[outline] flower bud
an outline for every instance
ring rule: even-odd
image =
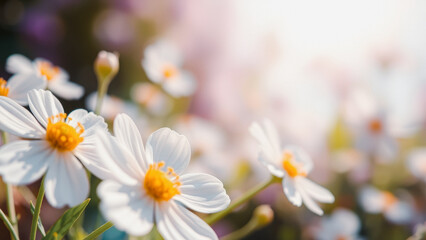
[[[105,51],[100,51],[102,52],[99,52],[94,64],[95,71],[97,75],[98,79],[98,81],[108,81],[109,84],[109,82],[117,73],[119,69],[119,65],[118,54]]]
[[[258,227],[260,227],[264,226],[268,224],[272,221],[274,217],[274,213],[270,206],[268,205],[259,205],[254,211],[254,217],[257,219]]]

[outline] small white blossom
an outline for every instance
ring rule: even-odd
[[[313,162],[307,153],[302,149],[296,146],[288,146],[281,148],[277,131],[274,126],[269,120],[265,120],[263,126],[257,123],[253,123],[250,127],[250,132],[260,145],[261,149],[259,156],[259,160],[267,167],[271,174],[282,179],[282,183],[284,192],[287,197],[292,204],[299,207],[304,203],[311,211],[319,215],[323,214],[322,209],[313,200],[325,203],[330,203],[334,202],[334,197],[331,192],[306,178],[313,168]]]

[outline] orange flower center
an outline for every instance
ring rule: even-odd
[[[166,65],[163,69],[163,74],[164,78],[168,79],[174,77],[178,74],[178,71],[176,67],[172,65]]]
[[[303,170],[299,170],[301,166],[296,163],[294,163],[293,158],[293,154],[292,154],[288,152],[284,152],[283,155],[282,161],[282,165],[284,169],[290,177],[302,176],[306,176],[306,174]]]
[[[60,68],[51,64],[50,62],[46,61],[41,61],[39,62],[38,63],[38,68],[41,75],[45,76],[48,81],[52,80],[55,77],[60,73]]]
[[[171,199],[175,195],[181,192],[177,189],[181,184],[179,181],[179,176],[174,172],[173,168],[168,167],[166,172],[164,172],[160,169],[166,164],[163,162],[158,163],[150,164],[149,168],[145,176],[144,183],[144,187],[147,193],[157,201],[167,201]]]
[[[379,133],[381,132],[383,128],[382,123],[380,120],[376,119],[369,121],[369,128],[371,132],[375,133]]]
[[[383,191],[384,199],[384,204],[385,208],[389,208],[390,207],[398,201],[398,199],[391,193],[387,191],[385,191],[384,193]]]
[[[75,149],[79,143],[80,143],[85,139],[80,136],[84,131],[84,127],[79,123],[77,128],[72,127],[67,123],[73,119],[69,118],[65,121],[67,115],[64,112],[55,116],[51,116],[48,120],[48,123],[46,131],[46,138],[53,148],[55,148],[60,151],[71,151]],[[53,123],[54,119],[59,119],[59,121]]]
[[[6,86],[7,82],[2,78],[0,78],[0,96],[8,96],[9,90],[8,86],[7,88]]]

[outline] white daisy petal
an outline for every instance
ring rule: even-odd
[[[101,131],[96,134],[97,136],[97,140],[95,140],[96,148],[98,153],[99,159],[102,159],[102,162],[111,173],[110,179],[111,178],[115,179],[119,182],[130,185],[135,184],[143,178],[144,174],[140,169],[137,164],[135,159],[128,149],[123,145],[119,142],[112,136],[102,131]]]
[[[222,210],[226,208],[230,203],[230,199],[226,193],[226,192],[221,181],[211,175],[198,173],[194,173],[192,174],[188,174],[182,175],[179,179],[182,185],[179,188],[180,194],[175,195],[174,199],[180,202],[189,208],[198,212],[209,213],[217,212]]]
[[[85,169],[81,164],[70,152],[66,153],[58,153],[57,157],[50,164],[46,175],[45,182],[46,198],[51,205],[56,208],[60,208],[66,205],[73,207],[82,202],[87,198],[89,191],[89,184]]]
[[[18,74],[13,76],[8,80],[7,85],[9,89],[8,97],[11,98],[17,102],[21,105],[28,105],[27,92],[33,89],[44,89],[46,86],[46,82],[43,78],[37,77],[33,75],[23,74]]]
[[[10,73],[14,74],[21,73],[30,74],[34,72],[33,64],[32,63],[29,59],[24,56],[20,54],[14,54],[10,56],[9,56],[6,63],[6,70]]]
[[[45,135],[45,131],[40,125],[30,112],[20,105],[11,99],[7,97],[0,96],[0,129],[6,132],[10,133],[19,137],[26,138],[34,139],[41,138]]]
[[[209,225],[203,221],[197,216],[177,203],[172,201],[170,202],[162,202],[157,204],[155,211],[156,222],[159,231],[162,236],[165,240],[181,240],[190,239],[205,240],[218,239],[217,235]]]
[[[168,128],[161,128],[150,135],[147,141],[146,148],[148,158],[152,157],[154,163],[158,163],[164,161],[166,167],[172,167],[177,174],[181,174],[186,168],[189,163],[191,152],[190,146],[188,141],[186,137]]]
[[[154,204],[153,200],[142,192],[143,188],[139,185],[133,186],[127,186],[117,182],[109,180],[101,182],[97,190],[98,196],[101,198],[100,209],[105,218],[114,223],[114,225],[117,229],[125,231],[130,235],[139,236],[147,234],[152,229],[154,220]]]
[[[283,168],[276,165],[275,160],[274,162],[269,154],[268,156],[268,151],[267,151],[262,148],[262,149],[259,154],[259,161],[267,167],[271,174],[277,177],[284,177],[285,173]]]
[[[292,178],[288,177],[287,178],[283,178],[282,183],[283,189],[286,196],[291,203],[296,206],[299,207],[302,205],[302,199],[300,194],[297,190],[294,182]]]
[[[84,92],[84,88],[80,85],[77,84],[70,81],[59,81],[55,79],[56,80],[49,81],[48,84],[48,88],[58,96],[65,99],[70,100],[80,99],[83,96]]]
[[[49,117],[65,112],[61,104],[57,98],[49,91],[41,90],[31,90],[28,94],[28,100],[31,111],[40,123],[45,127],[47,127],[48,119]]]
[[[68,117],[69,123],[69,125],[74,126],[72,127],[77,128],[79,123],[84,127],[84,131],[81,136],[83,137],[87,137],[92,135],[96,133],[97,130],[103,130],[107,131],[107,125],[105,122],[104,118],[95,114],[91,112],[90,113],[83,109],[76,109],[70,113]]]
[[[24,140],[19,140],[5,145],[0,148],[0,173],[2,176],[4,181],[16,185],[25,185],[33,182],[40,178],[45,173],[48,166],[54,156],[51,152],[50,147],[47,142],[40,140],[34,140],[30,141]]]
[[[250,126],[249,130],[252,136],[257,140],[261,147],[263,154],[262,160],[266,161],[274,165],[278,165],[281,158],[281,154],[279,150],[275,146],[274,148],[275,143],[271,143],[271,141],[266,134],[264,130],[258,123],[254,122]],[[274,142],[277,140],[273,140]]]
[[[88,136],[90,137],[85,137],[83,142],[82,142],[75,148],[73,152],[75,156],[79,159],[88,170],[96,176],[101,179],[106,179],[111,178],[111,171],[107,167],[104,161],[104,159],[99,156],[97,147],[96,142],[98,138],[94,135]]]
[[[333,203],[335,199],[333,195],[330,191],[306,178],[302,177],[297,177],[297,184],[307,192],[311,197],[320,202],[327,203]]]
[[[319,207],[317,203],[316,204],[304,189],[297,189],[300,194],[302,198],[303,202],[308,209],[318,215],[322,216],[323,214],[323,210]]]
[[[145,151],[139,131],[132,119],[126,114],[120,114],[115,117],[114,123],[114,134],[118,141],[127,146],[127,147],[131,152],[136,159],[136,162],[143,171],[144,173],[149,169],[149,164],[146,158],[145,160]]]

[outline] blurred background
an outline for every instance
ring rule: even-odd
[[[271,205],[275,214],[273,223],[245,239],[330,239],[325,234],[347,227],[357,239],[408,239],[426,219],[426,2],[421,0],[306,0],[296,1],[274,0],[87,0],[1,0],[0,5],[0,76],[6,79],[11,76],[5,69],[6,60],[12,54],[19,53],[31,59],[45,58],[69,72],[71,81],[83,86],[86,92],[81,99],[72,101],[60,99],[67,113],[76,108],[93,109],[97,84],[92,65],[100,49],[119,53],[120,71],[111,84],[101,113],[111,123],[117,113],[126,112],[138,123],[145,142],[148,135],[159,127],[170,127],[187,136],[190,141],[193,152],[189,171],[201,171],[211,173],[223,181],[232,200],[248,189],[269,178],[268,172],[257,160],[258,146],[247,130],[250,123],[268,118],[276,125],[284,145],[299,145],[309,152],[315,164],[310,178],[331,190],[336,198],[335,204],[323,205],[326,214],[319,218],[304,207],[298,208],[288,203],[280,185],[271,186],[239,211],[213,226],[220,237],[241,227],[249,220],[253,209],[261,203]],[[181,68],[190,73],[195,82],[193,92],[177,97],[148,76],[141,63],[146,57],[145,49],[161,39],[175,46],[183,60]],[[23,239],[28,238],[31,213],[23,191],[37,192],[38,183],[26,189],[16,189],[17,208],[20,215],[20,231]],[[66,209],[54,210],[44,201],[42,217],[47,229]],[[96,198],[86,215],[84,225],[87,232],[97,224]],[[104,234],[103,239],[127,239],[123,232],[113,229]],[[6,238],[7,231],[1,225],[0,236]],[[5,209],[3,192],[0,196],[1,206]],[[350,217],[340,218],[342,210]]]

